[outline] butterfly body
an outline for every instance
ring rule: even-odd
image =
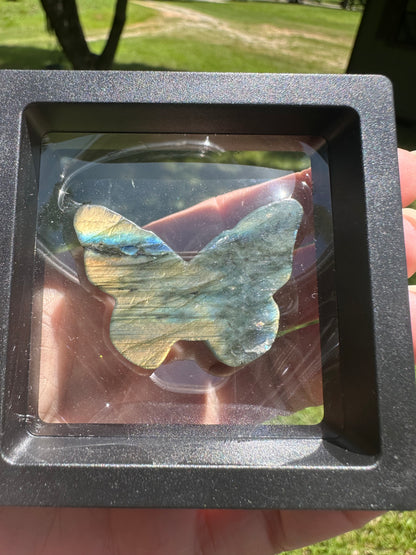
[[[268,350],[274,342],[279,326],[279,310],[272,296],[291,276],[293,249],[303,210],[296,200],[285,200],[271,203],[255,210],[240,221],[233,229],[223,231],[189,261],[185,261],[156,235],[102,206],[86,205],[78,209],[74,219],[74,226],[79,240],[85,249],[84,260],[88,279],[116,300],[110,326],[110,336],[114,345],[128,360],[144,368],[153,369],[161,365],[173,344],[180,340],[205,341],[219,360],[230,366],[236,367],[256,359]]]

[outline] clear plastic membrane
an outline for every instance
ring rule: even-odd
[[[43,138],[41,158],[36,257],[37,261],[31,349],[32,412],[45,424],[109,424],[316,424],[322,419],[322,368],[337,362],[338,348],[335,292],[323,291],[321,276],[333,270],[333,246],[330,189],[324,141],[318,137],[170,134],[92,134],[50,133]]]

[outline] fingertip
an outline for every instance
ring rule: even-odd
[[[401,149],[398,149],[398,155],[400,180],[402,199],[402,206],[406,207],[416,200],[416,153]]]
[[[416,364],[416,286],[414,285],[409,287],[409,300],[410,316],[412,332],[413,343],[413,347],[415,359]]]
[[[405,245],[406,251],[407,273],[408,277],[412,276],[416,271],[416,210],[408,208],[403,209],[403,224]]]

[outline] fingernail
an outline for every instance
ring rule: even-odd
[[[416,228],[416,210],[411,208],[405,208],[401,211],[403,212],[403,217]]]
[[[403,209],[403,223],[404,235],[406,251],[407,269],[408,277],[412,276],[416,271],[416,210],[411,209],[407,208],[408,209]]]

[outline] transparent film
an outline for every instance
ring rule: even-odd
[[[118,424],[240,424],[248,426],[298,424],[317,424],[322,418],[322,369],[338,362],[336,300],[330,277],[334,270],[330,186],[325,141],[319,137],[171,134],[97,134],[51,133],[43,137],[40,162],[35,279],[31,337],[29,413],[46,432],[49,425]]]

